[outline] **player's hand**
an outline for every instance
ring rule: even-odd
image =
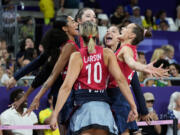
[[[128,117],[127,122],[131,122],[137,119],[138,117],[138,113],[136,108],[132,108],[130,112],[129,113]]]
[[[58,125],[57,124],[57,118],[54,114],[54,112],[53,112],[50,123],[50,127],[52,131],[53,129],[53,131],[57,129]]]
[[[164,65],[159,65],[161,66],[157,68],[152,65],[157,61],[154,61],[152,62],[146,66],[146,69],[145,67],[144,72],[149,73],[147,74],[151,74],[149,75],[153,77],[160,78],[169,77],[168,71],[170,70],[166,69],[163,69],[162,66]]]
[[[37,98],[35,97],[29,108],[27,110],[23,115],[23,116],[27,114],[29,116],[32,111],[37,110],[38,110],[40,101],[39,98]]]

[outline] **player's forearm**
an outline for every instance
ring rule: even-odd
[[[27,99],[28,97],[35,89],[30,86],[24,95],[24,98]]]

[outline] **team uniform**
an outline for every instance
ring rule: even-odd
[[[68,121],[70,117],[72,111],[74,107],[74,102],[73,104],[74,98],[74,96],[73,91],[72,91],[69,96],[64,106],[63,107],[63,108],[59,114],[60,117],[58,118],[60,118],[59,121],[60,124],[66,124],[64,125],[68,126]],[[70,40],[68,40],[67,43],[70,43],[74,45],[76,49],[76,51],[80,51],[78,50],[80,49],[82,44],[80,39],[80,44],[79,44],[80,46],[77,45],[74,41]],[[61,72],[62,80],[64,81],[65,78],[67,73],[68,65],[68,63],[65,67],[63,72]],[[55,104],[57,100],[58,91],[56,89],[56,98],[53,99],[55,99],[54,102]],[[54,93],[53,95],[55,95]]]
[[[108,92],[108,96],[111,98],[112,104],[112,109],[115,115],[115,120],[118,127],[119,133],[121,133],[125,132],[126,129],[135,130],[135,132],[138,128],[137,125],[135,121],[127,123],[128,113],[129,115],[130,110],[130,106],[126,99],[125,98],[122,94],[116,82],[112,76],[110,76],[110,78],[107,91]],[[121,70],[125,77],[128,83],[129,86],[135,72],[124,62],[118,60],[119,68],[120,66]],[[135,62],[137,59],[137,53],[136,46],[130,45],[128,44],[121,47],[117,50],[115,54],[117,58],[118,53],[120,52],[122,48],[126,46],[132,49]]]
[[[76,81],[74,85],[74,104],[76,109],[72,116],[70,120],[70,128],[71,134],[75,135],[79,135],[82,131],[87,130],[92,128],[108,130],[109,134],[118,134],[118,130],[115,123],[110,107],[109,103],[110,101],[106,91],[107,82],[108,74],[108,70],[104,63],[103,52],[103,48],[99,46],[95,46],[96,53],[89,54],[88,51],[87,47],[82,48],[80,51],[81,56],[83,61],[83,66],[77,80]]]

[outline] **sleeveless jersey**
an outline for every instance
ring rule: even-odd
[[[80,73],[78,78],[74,86],[75,90],[82,89],[97,90],[101,90],[106,89],[107,83],[108,70],[105,64],[104,63],[103,52],[103,48],[99,46],[95,46],[95,48],[96,52],[91,54],[88,53],[88,48],[86,47],[81,48],[80,51],[83,62],[83,66]]]
[[[135,71],[130,68],[126,63],[119,60],[117,60],[120,68],[128,83],[128,85],[129,85],[131,81]],[[133,53],[133,57],[136,62],[137,60],[137,51],[136,46],[127,44],[119,48],[115,54],[116,56],[117,58],[117,56],[123,47],[127,46],[132,49]],[[116,82],[112,76],[110,74],[109,85],[108,83],[108,88],[114,88],[118,86]]]
[[[61,72],[62,76],[63,81],[64,80],[66,76],[68,67],[68,63],[65,67],[63,72]],[[80,47],[73,41],[72,40],[68,40],[67,43],[70,43],[74,45],[76,49],[76,51],[79,51]]]

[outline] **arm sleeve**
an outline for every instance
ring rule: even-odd
[[[31,72],[39,67],[43,64],[44,64],[44,63],[46,60],[48,56],[48,54],[46,53],[44,53],[39,56],[34,60],[26,66],[22,68],[14,74],[15,81],[16,80],[18,80],[25,75]]]
[[[140,111],[140,114],[144,115],[148,114],[148,112],[145,101],[142,91],[139,80],[137,74],[137,72],[135,72],[133,77],[131,81],[131,83],[132,89],[135,95],[137,103],[138,103]]]
[[[31,85],[33,89],[34,88],[35,89],[40,86],[47,80],[51,73],[53,69],[54,65],[51,65],[49,62],[45,64],[40,71],[36,76]]]

